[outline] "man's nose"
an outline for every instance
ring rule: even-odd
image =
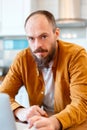
[[[42,44],[40,40],[39,39],[35,39],[35,48],[43,47],[42,46]]]

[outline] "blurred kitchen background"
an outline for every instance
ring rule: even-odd
[[[33,11],[40,9],[45,9],[52,12],[54,15],[55,16],[57,25],[60,29],[60,39],[73,42],[78,44],[82,46],[86,49],[87,49],[87,0],[43,0],[0,0],[0,81],[1,83],[8,71],[9,67],[14,59],[17,53],[21,50],[29,46],[28,42],[27,41],[25,32],[24,27],[24,22],[27,16]],[[19,96],[16,97],[17,100],[25,106],[26,106],[30,105],[27,102],[27,95],[23,86],[22,89],[20,91]]]

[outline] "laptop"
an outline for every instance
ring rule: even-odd
[[[0,93],[0,130],[35,130],[35,128],[33,128],[33,127],[29,129],[27,125],[27,124],[22,123],[18,122],[15,122],[14,116],[12,110],[11,109],[9,96],[8,95],[4,93]]]

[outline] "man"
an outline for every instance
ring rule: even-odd
[[[59,30],[56,26],[55,20],[53,16],[50,12],[43,10],[44,11],[39,10],[29,15],[25,22],[25,29],[27,37],[29,44],[29,48],[22,51],[18,54],[10,68],[8,73],[5,78],[0,88],[0,92],[7,93],[10,95],[12,109],[13,109],[15,117],[19,119],[19,120],[23,122],[28,121],[30,129],[33,125],[37,130],[59,130],[63,129],[76,130],[87,130],[87,54],[84,48],[77,45],[59,40]],[[24,85],[26,89],[28,94],[31,107],[29,108],[25,108],[23,107],[15,101],[15,96],[20,88],[20,87]]]

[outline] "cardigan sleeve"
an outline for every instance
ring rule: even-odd
[[[21,64],[21,59],[19,55],[18,54],[10,68],[8,73],[7,74],[0,87],[0,93],[7,93],[10,97],[11,105],[13,110],[20,106],[20,104],[19,104],[15,101],[15,97],[18,92],[18,91],[23,84],[22,78],[21,75],[22,75],[21,72],[21,67],[20,62]]]
[[[69,65],[70,82],[70,93],[71,103],[66,106],[65,109],[64,109],[60,112],[53,116],[57,116],[56,117],[61,123],[63,127],[63,129],[69,128],[70,127],[75,126],[80,124],[86,120],[87,120],[87,55],[86,51],[83,50],[85,49],[81,49],[78,51],[73,52],[73,54],[70,60]]]

